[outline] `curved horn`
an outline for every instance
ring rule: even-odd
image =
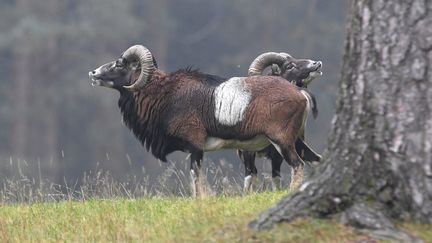
[[[127,86],[122,86],[125,88],[132,91],[136,91],[140,89],[147,83],[149,78],[153,72],[156,68],[154,64],[154,60],[153,56],[149,50],[145,47],[141,45],[134,45],[126,50],[122,55],[122,58],[126,59],[128,62],[139,61],[140,67],[141,65],[141,70],[140,74],[138,78],[134,83]]]
[[[287,59],[292,59],[293,58],[290,54],[282,52],[278,54],[281,55],[285,57]]]
[[[263,70],[268,66],[275,63],[276,64],[280,66],[282,65],[287,58],[286,57],[285,53],[267,52],[258,56],[251,64],[248,70],[248,74],[249,76],[258,75],[262,74]]]

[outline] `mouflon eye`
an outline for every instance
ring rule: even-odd
[[[297,68],[297,65],[293,62],[286,62],[284,65],[284,69],[286,70],[290,70],[294,68]]]
[[[115,64],[115,67],[121,68],[125,66],[124,65],[122,61],[118,60],[117,60]]]

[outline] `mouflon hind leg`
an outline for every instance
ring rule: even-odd
[[[281,188],[281,165],[283,161],[283,158],[279,153],[274,146],[270,146],[266,148],[266,157],[270,159],[271,160],[272,170],[272,187],[274,191],[282,189]]]
[[[279,142],[272,142],[275,147],[282,155],[285,160],[292,168],[291,173],[292,171],[291,176],[290,189],[294,189],[298,188],[301,184],[303,179],[303,174],[304,162],[297,153],[295,147],[295,145],[294,140],[292,144],[281,143]],[[285,140],[281,140],[284,141],[292,141],[287,139]]]
[[[297,165],[299,166],[293,167],[291,169],[291,176],[290,189],[293,190],[299,188],[300,185],[302,184],[304,171],[304,165],[302,164]]]
[[[282,153],[285,159],[291,166],[292,167],[291,172],[291,177],[290,188],[291,190],[296,189],[301,185],[303,178],[303,174],[304,162],[297,153],[294,145],[290,145],[285,148],[282,148]]]
[[[282,155],[285,160],[291,167],[291,177],[290,190],[298,188],[301,184],[303,180],[303,172],[304,162],[297,153],[295,147],[294,142],[294,140],[292,144],[276,143],[273,142],[273,144],[276,148]],[[290,141],[288,139],[284,141]]]
[[[243,191],[246,192],[255,191],[256,189],[257,177],[257,169],[255,165],[255,159],[256,153],[254,152],[247,151],[237,150],[238,155],[243,162],[244,164],[245,170],[245,174]]]
[[[198,197],[203,195],[203,185],[201,175],[201,164],[203,157],[203,151],[196,151],[191,153],[191,161],[190,172],[192,181],[191,182],[192,192],[192,196],[194,197]]]

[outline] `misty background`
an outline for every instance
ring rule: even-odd
[[[287,52],[297,58],[308,58],[323,61],[323,76],[314,81],[309,87],[318,100],[319,115],[316,120],[310,119],[306,131],[306,139],[320,154],[325,148],[337,93],[345,29],[345,19],[348,4],[343,0],[322,1],[316,0],[234,0],[230,1],[170,0],[145,1],[139,0],[1,0],[0,8],[0,179],[12,178],[23,172],[32,177],[43,177],[57,183],[78,183],[85,173],[100,170],[109,171],[112,176],[120,180],[130,175],[144,170],[151,180],[164,172],[169,165],[158,161],[142,147],[129,130],[122,124],[120,111],[117,106],[118,92],[109,89],[90,86],[88,72],[105,63],[118,58],[130,45],[141,44],[149,48],[155,57],[160,68],[166,71],[172,71],[190,66],[203,72],[226,77],[247,75],[247,68],[254,58],[266,51]],[[234,151],[206,152],[204,162],[211,161],[223,168],[223,173],[234,174],[242,181],[243,166]],[[180,170],[187,170],[189,165],[187,154],[178,152],[168,157]],[[260,159],[256,161],[260,172],[268,170],[270,162]],[[288,171],[288,167],[284,164],[283,171]]]

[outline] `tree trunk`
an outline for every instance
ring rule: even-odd
[[[149,27],[148,31],[148,35],[146,38],[152,39],[149,42],[153,43],[154,47],[152,48],[157,55],[157,62],[159,66],[163,68],[166,67],[168,54],[169,34],[169,28],[167,8],[168,4],[166,0],[161,0],[157,1],[150,1],[146,3],[147,7],[146,11],[145,20]]]
[[[343,223],[367,230],[374,237],[407,241],[416,239],[396,229],[389,219],[413,220],[432,224],[432,67],[432,1],[421,0],[399,1],[353,0],[350,7],[350,11],[337,110],[332,125],[332,130],[324,157],[323,164],[300,189],[260,215],[249,227],[256,229],[265,229],[283,221],[290,221],[300,217],[336,217]]]
[[[14,94],[14,102],[15,106],[14,113],[14,120],[12,138],[13,155],[19,158],[24,157],[27,151],[28,127],[29,99],[29,95],[31,88],[31,65],[30,61],[31,51],[26,41],[23,41],[21,45],[15,45],[13,53],[13,76],[15,81]],[[18,0],[16,4],[18,8],[26,10],[28,9],[28,3],[23,0]]]
[[[57,113],[59,112],[58,104],[59,98],[55,89],[59,87],[56,83],[58,82],[58,77],[61,75],[57,61],[61,59],[61,55],[59,55],[59,39],[57,31],[53,31],[48,39],[44,42],[44,53],[40,61],[46,66],[40,69],[41,71],[45,71],[45,73],[41,73],[41,77],[45,77],[46,79],[42,81],[42,87],[48,87],[42,91],[45,101],[44,108],[40,110],[45,110],[42,121],[45,132],[43,146],[43,150],[45,153],[45,157],[50,159],[47,162],[53,163],[53,165],[48,167],[50,170],[51,177],[57,177],[57,181],[61,181],[61,167],[59,163],[58,132],[59,132],[58,119]],[[54,22],[61,22],[61,17],[59,11],[61,4],[59,0],[45,0],[46,6],[45,10],[46,18]]]

